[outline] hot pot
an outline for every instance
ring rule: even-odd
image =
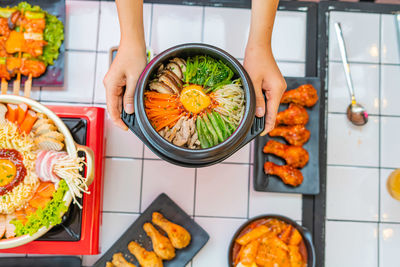
[[[94,155],[92,150],[88,147],[76,144],[68,128],[58,116],[48,108],[36,101],[25,97],[14,95],[0,95],[0,103],[9,103],[16,104],[25,103],[33,110],[47,115],[49,119],[51,119],[57,127],[59,132],[61,132],[65,137],[64,141],[66,150],[67,153],[72,156],[76,156],[79,151],[85,152],[86,164],[86,183],[88,186],[93,182],[94,176]],[[34,235],[28,235],[7,239],[0,239],[0,249],[5,249],[20,246],[35,240],[47,233],[53,226],[47,227],[42,227]],[[67,191],[63,199],[67,207],[72,203],[72,196],[70,191]],[[61,217],[64,214],[60,214]]]
[[[130,115],[123,111],[122,118],[129,128],[146,144],[148,148],[158,156],[163,159],[174,164],[186,167],[202,167],[211,165],[222,161],[229,157],[249,142],[264,130],[264,118],[255,118],[255,95],[252,83],[249,76],[241,64],[232,56],[226,52],[216,47],[209,45],[192,43],[194,44],[184,44],[173,47],[163,52],[154,58],[146,67],[139,79],[136,88],[134,99],[135,113]],[[233,79],[241,78],[246,100],[245,112],[241,122],[235,132],[225,141],[211,148],[194,150],[176,146],[166,140],[157,133],[146,116],[144,104],[144,93],[153,75],[162,64],[175,57],[187,58],[187,57],[197,55],[208,55],[223,62],[234,71],[234,75]]]

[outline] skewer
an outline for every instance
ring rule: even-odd
[[[8,87],[8,83],[5,78],[2,78],[1,81],[1,94],[7,94]]]
[[[20,87],[21,76],[20,72],[18,72],[17,77],[13,84],[13,94],[18,95],[19,95]]]
[[[25,82],[24,87],[24,96],[29,98],[30,96],[32,85],[32,74],[30,73],[28,78]]]

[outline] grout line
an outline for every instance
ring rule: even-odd
[[[192,213],[194,217],[195,215],[196,200],[197,194],[197,174],[198,168],[195,169],[194,185],[194,195],[193,200],[194,198],[193,207],[193,211]]]
[[[205,27],[205,8],[203,5],[202,10],[202,19],[201,34],[201,43],[204,43]]]
[[[232,216],[234,217],[226,216],[215,216],[209,215],[211,216],[207,215],[197,215],[192,217],[197,218],[213,218],[228,219],[248,219],[245,217],[238,217]]]
[[[94,74],[93,85],[92,100],[92,104],[94,104],[95,93],[96,89],[97,79],[97,68],[98,54],[96,51],[95,57]],[[99,43],[100,28],[101,10],[101,4],[99,1],[98,10],[98,16],[97,27],[96,46],[96,50],[97,50]]]
[[[379,169],[378,176],[378,220],[377,243],[377,266],[381,265],[380,264],[380,231],[381,209],[381,171]],[[380,14],[379,17],[379,40],[378,45],[379,57],[379,61],[380,65],[382,61],[382,57],[381,53],[382,51],[381,47],[382,43],[381,44],[382,36],[382,14]],[[379,126],[378,133],[378,141],[379,145],[378,152],[378,160],[379,168],[382,166],[381,165],[381,117],[379,117],[378,126]],[[378,83],[379,95],[378,97],[379,101],[378,107],[379,111],[379,114],[381,114],[381,102],[382,104],[381,97],[381,71],[382,67],[383,66],[379,65],[378,74],[379,79],[378,77],[379,85]]]
[[[247,207],[247,218],[251,217],[250,216],[250,203],[251,185],[251,173],[252,169],[254,171],[254,167],[252,168],[251,165],[249,165],[248,178],[248,190]],[[249,155],[249,164],[252,164],[251,163],[251,158],[252,154],[253,146],[254,145],[250,144]],[[254,180],[254,177],[253,178]]]
[[[340,115],[347,115],[347,113],[345,112],[328,112],[328,116],[329,114]],[[368,113],[368,116],[378,117],[381,115],[378,113]],[[399,118],[400,116],[400,115],[398,116]]]
[[[136,215],[140,215],[140,212],[135,212],[119,211],[111,211],[103,210],[102,213],[113,214],[129,214]]]
[[[154,4],[151,4],[150,20],[149,38],[149,47],[151,47],[152,39],[153,22],[153,16],[154,8]]]
[[[76,52],[85,53],[83,52],[90,53],[95,53],[97,52],[96,48],[95,50],[87,49],[65,49],[65,52]]]
[[[342,219],[328,219],[327,217],[327,221],[336,222],[345,222],[362,223],[370,223],[379,224],[379,222],[378,221],[364,220],[358,220]],[[400,224],[400,222],[396,222],[393,224]]]
[[[144,160],[145,146],[146,145],[142,144],[142,161],[141,178],[140,190],[139,207],[139,212],[142,212],[142,204],[143,190],[144,174]]]
[[[276,59],[276,62],[279,63],[293,63],[302,64],[306,64],[306,61],[290,60],[282,60]]]
[[[354,165],[337,164],[329,164],[328,162],[327,166],[330,167],[342,167],[357,168],[361,168],[378,169],[382,169],[381,167],[377,166],[370,166]],[[388,169],[390,168],[385,168]],[[391,167],[390,169],[392,169]]]

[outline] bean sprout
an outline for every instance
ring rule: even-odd
[[[245,102],[244,95],[244,91],[240,84],[233,83],[226,85],[220,87],[214,91],[213,97],[219,104],[214,110],[222,114],[224,119],[228,121],[229,123],[233,123],[236,128],[239,124],[244,114],[244,106]]]

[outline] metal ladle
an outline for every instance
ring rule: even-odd
[[[357,103],[355,97],[353,84],[350,72],[350,67],[348,62],[346,50],[342,31],[340,23],[336,22],[334,24],[337,36],[340,51],[344,70],[346,78],[347,84],[351,98],[351,103],[347,109],[347,116],[350,121],[355,125],[360,126],[365,125],[368,121],[368,114],[365,108],[361,105]]]

